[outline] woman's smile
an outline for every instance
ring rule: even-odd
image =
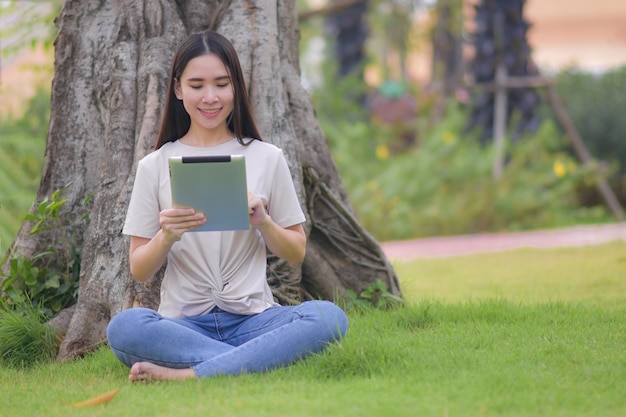
[[[200,109],[202,108],[198,109],[204,116],[210,118],[215,117],[221,112],[222,108],[212,109]]]

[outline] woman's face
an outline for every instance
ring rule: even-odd
[[[192,129],[199,128],[207,129],[219,134],[221,129],[228,129],[226,121],[234,106],[234,90],[225,65],[216,54],[211,53],[191,59],[185,68],[179,79],[175,81],[175,93],[177,98],[182,101],[184,107],[190,116]]]

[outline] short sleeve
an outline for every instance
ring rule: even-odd
[[[306,219],[299,202],[289,167],[282,151],[280,151],[276,160],[272,177],[271,192],[271,197],[268,201],[268,212],[274,221],[281,227],[287,227],[302,223],[306,221]]]
[[[128,235],[149,238],[154,237],[160,228],[159,217],[160,210],[158,194],[159,188],[159,184],[157,172],[153,164],[149,164],[147,159],[143,158],[138,164],[136,175],[123,230],[123,234]]]

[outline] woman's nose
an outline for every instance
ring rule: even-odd
[[[213,102],[217,99],[217,95],[216,94],[215,89],[210,86],[208,86],[205,90],[202,99],[205,102]]]

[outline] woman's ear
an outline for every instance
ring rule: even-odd
[[[176,77],[174,80],[174,93],[177,99],[182,100],[182,92],[181,85],[178,79]]]

